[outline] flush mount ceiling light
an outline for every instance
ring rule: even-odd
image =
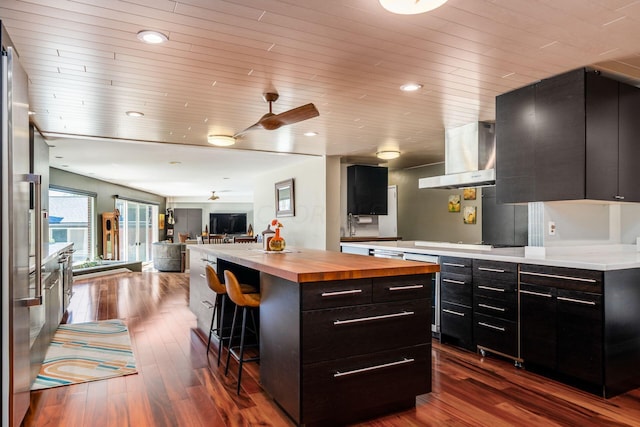
[[[304,135],[308,137],[317,136],[318,134],[318,132],[312,131],[308,131],[310,132],[305,132]]]
[[[400,151],[396,150],[385,150],[381,151],[377,151],[376,156],[380,159],[385,160],[389,160],[397,158],[400,156]]]
[[[404,84],[399,88],[403,91],[407,92],[416,91],[422,88],[423,86],[422,84],[412,83],[406,83],[408,84]]]
[[[137,111],[127,111],[125,114],[130,117],[143,117],[144,115],[144,113]]]
[[[143,30],[137,33],[137,38],[142,41],[149,44],[160,44],[168,41],[168,37],[164,34],[160,32],[156,31],[148,30]]]
[[[223,135],[209,135],[208,138],[208,143],[218,146],[230,146],[234,144],[235,144],[236,140],[233,136]]]
[[[379,2],[384,8],[390,12],[398,14],[410,15],[424,13],[435,9],[443,5],[448,0],[379,0]]]

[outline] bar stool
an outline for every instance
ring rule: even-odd
[[[258,361],[259,357],[244,358],[245,340],[245,333],[247,329],[246,320],[247,316],[247,312],[250,311],[253,323],[253,331],[256,337],[256,341],[258,344],[258,332],[253,310],[249,310],[260,307],[260,293],[243,293],[236,277],[231,271],[225,269],[224,274],[226,287],[229,297],[236,305],[234,313],[229,341],[229,350],[227,356],[225,370],[225,376],[228,372],[229,362],[232,354],[239,364],[238,372],[237,395],[240,391],[242,369],[243,363],[247,362]],[[238,308],[242,308],[242,325],[240,335],[240,339],[239,354],[234,350],[232,344],[236,322]]]
[[[220,358],[224,340],[230,338],[223,336],[222,332],[224,319],[225,303],[227,299],[227,289],[219,280],[216,271],[211,265],[207,265],[205,270],[207,283],[210,289],[216,294],[207,347],[207,355],[208,355],[213,333],[215,332],[219,340],[218,355],[217,365],[220,366]],[[242,284],[244,285],[240,285],[240,291],[243,293],[254,293],[258,291],[253,286]],[[216,313],[218,317],[218,326],[214,329],[214,322],[216,318]]]

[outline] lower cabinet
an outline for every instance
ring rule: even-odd
[[[441,341],[471,350],[475,350],[473,331],[473,311],[472,307],[473,295],[472,272],[472,260],[467,258],[451,257],[441,257],[440,261],[441,269],[440,277],[441,335]]]
[[[540,368],[575,381],[579,384],[591,385],[601,390],[604,385],[603,344],[604,317],[603,306],[603,281],[604,277],[602,272],[555,267],[522,265],[520,274],[521,328],[521,354],[526,366],[533,369]]]
[[[197,328],[208,335],[211,322],[216,294],[210,289],[207,283],[205,269],[207,265],[212,265],[217,272],[217,259],[212,255],[206,254],[203,252],[195,251],[189,251],[190,255],[190,276],[189,281],[190,285],[189,300],[189,309],[197,316]]]
[[[483,351],[488,351],[519,360],[518,348],[517,299],[518,264],[474,259],[473,264],[474,336],[476,346]]]

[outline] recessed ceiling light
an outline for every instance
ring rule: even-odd
[[[381,151],[378,151],[376,154],[377,157],[384,160],[389,160],[397,158],[400,156],[400,152],[397,150],[385,150]]]
[[[148,30],[143,30],[137,33],[137,38],[142,41],[149,44],[160,44],[168,41],[168,37],[164,34],[160,32],[156,31]]]
[[[443,5],[448,0],[379,0],[379,3],[387,10],[393,13],[409,15],[412,14],[419,14],[433,10]]]
[[[143,117],[144,115],[144,113],[137,111],[127,111],[126,114],[127,116],[132,117]]]
[[[208,143],[219,146],[229,146],[234,145],[236,141],[234,137],[233,136],[223,135],[209,135],[208,138]]]
[[[61,159],[64,157],[62,156],[55,156],[56,159]]]
[[[312,131],[308,132],[305,132],[304,135],[308,137],[315,136],[319,135],[318,134],[318,132]]]
[[[32,111],[28,111],[28,115],[31,116],[36,115],[36,112]]]
[[[175,165],[180,164],[183,162],[177,161],[170,161],[169,164],[171,165]]]
[[[407,92],[416,91],[422,88],[423,86],[422,84],[412,83],[406,83],[408,84],[404,84],[399,88],[403,91]]]

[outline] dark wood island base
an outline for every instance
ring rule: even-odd
[[[259,272],[261,293],[260,322],[260,379],[262,386],[298,425],[339,425],[414,407],[416,396],[431,391],[431,274],[440,268],[435,264],[421,263],[305,249],[285,254],[265,254],[255,249],[228,248],[223,245],[206,245],[191,253],[193,258],[205,259],[199,251],[215,255],[218,274],[228,269],[246,273],[248,268]]]

